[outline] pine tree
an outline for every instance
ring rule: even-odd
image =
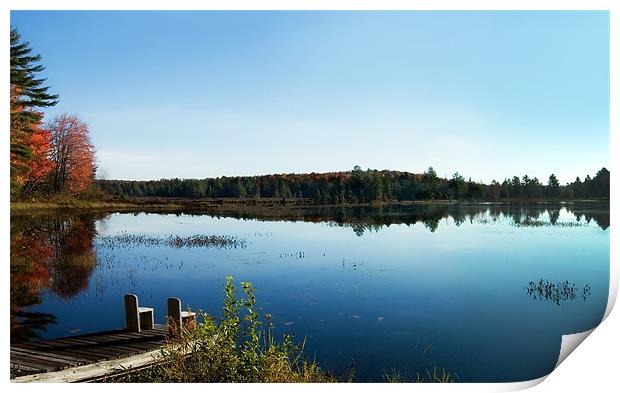
[[[556,197],[560,196],[560,184],[557,178],[554,174],[551,174],[549,178],[547,186],[548,188],[548,195],[552,197]]]
[[[40,63],[41,55],[31,55],[30,42],[22,42],[21,37],[15,28],[10,31],[10,149],[11,188],[13,192],[23,181],[24,173],[28,172],[29,165],[33,158],[32,136],[39,131],[38,127],[44,115],[36,109],[55,105],[58,101],[58,95],[52,95],[47,92],[49,88],[43,84],[47,80],[36,75],[45,69]]]

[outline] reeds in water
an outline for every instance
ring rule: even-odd
[[[201,234],[181,236],[177,235],[160,236],[143,234],[139,234],[121,233],[122,234],[97,236],[97,240],[102,247],[113,249],[117,248],[136,247],[144,247],[162,246],[180,249],[181,248],[188,248],[199,247],[225,249],[232,248],[245,248],[247,245],[247,240],[241,237],[229,235],[205,235]]]

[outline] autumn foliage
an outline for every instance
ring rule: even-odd
[[[44,85],[45,79],[38,74],[45,69],[40,63],[41,55],[33,55],[28,42],[23,42],[17,30],[12,28],[10,38],[10,155],[11,195],[28,195],[36,191],[45,194],[61,192],[76,194],[82,192],[92,183],[94,176],[94,150],[88,135],[88,126],[74,116],[64,114],[56,117],[45,128],[42,123],[44,115],[40,108],[55,106],[59,96],[47,93],[49,87]]]
[[[93,182],[94,174],[94,147],[90,140],[88,125],[73,115],[64,114],[56,116],[47,126],[50,133],[50,142],[49,157],[53,165],[50,175],[50,191],[55,192],[81,193]]]
[[[40,128],[43,113],[38,109],[53,106],[57,103],[58,96],[47,93],[49,88],[44,85],[45,79],[38,74],[45,69],[40,63],[41,55],[33,55],[28,42],[23,42],[17,30],[12,29],[10,35],[10,158],[11,192],[29,192],[41,185],[45,176],[51,169],[51,163],[48,159],[47,154],[49,142],[49,134]]]
[[[44,186],[47,176],[54,167],[54,163],[49,158],[48,154],[50,147],[50,143],[51,135],[49,131],[40,128],[41,122],[34,126],[34,133],[30,134],[25,143],[30,149],[32,153],[31,158],[27,166],[23,172],[23,180],[21,183],[25,192],[33,191]]]
[[[18,169],[13,181],[20,186],[23,195],[36,190],[43,190],[53,193],[64,192],[77,194],[85,190],[94,181],[94,147],[90,141],[88,125],[73,115],[64,114],[55,117],[44,129],[41,122],[35,123],[29,132],[12,133],[12,141],[27,148],[28,154],[26,160],[22,155],[11,153],[11,166]]]
[[[19,116],[12,116],[24,110],[24,106],[19,103],[18,99],[20,90],[16,87],[12,86],[10,95],[11,99],[11,129],[10,138],[11,144],[10,161],[11,169],[14,175],[12,180],[26,191],[32,191],[40,185],[45,177],[53,167],[53,163],[48,157],[48,153],[50,142],[50,133],[41,128],[42,122],[23,121]],[[42,113],[38,112],[31,112],[42,119]]]

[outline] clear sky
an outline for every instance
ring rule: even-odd
[[[463,176],[485,181],[527,174],[545,181],[553,171],[563,184],[609,165],[609,16],[608,12],[281,12],[169,12],[53,12],[13,11],[10,22],[42,57],[51,91],[60,95],[60,104],[46,112],[46,117],[62,112],[75,113],[90,125],[102,174],[109,179],[197,178],[238,175],[349,170],[355,166],[421,172],[432,165],[441,177],[459,171]]]

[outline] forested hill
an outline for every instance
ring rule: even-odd
[[[610,172],[603,167],[592,179],[588,175],[583,181],[579,179],[562,186],[553,173],[543,184],[539,179],[526,176],[506,179],[501,183],[494,181],[488,184],[467,180],[456,172],[450,179],[439,178],[432,167],[422,174],[394,171],[363,170],[357,165],[352,171],[342,172],[299,174],[284,174],[236,177],[224,177],[201,179],[167,179],[148,181],[98,180],[98,184],[107,195],[121,197],[233,198],[310,198],[319,203],[363,203],[377,201],[400,201],[446,199],[470,200],[535,199],[609,198]]]

